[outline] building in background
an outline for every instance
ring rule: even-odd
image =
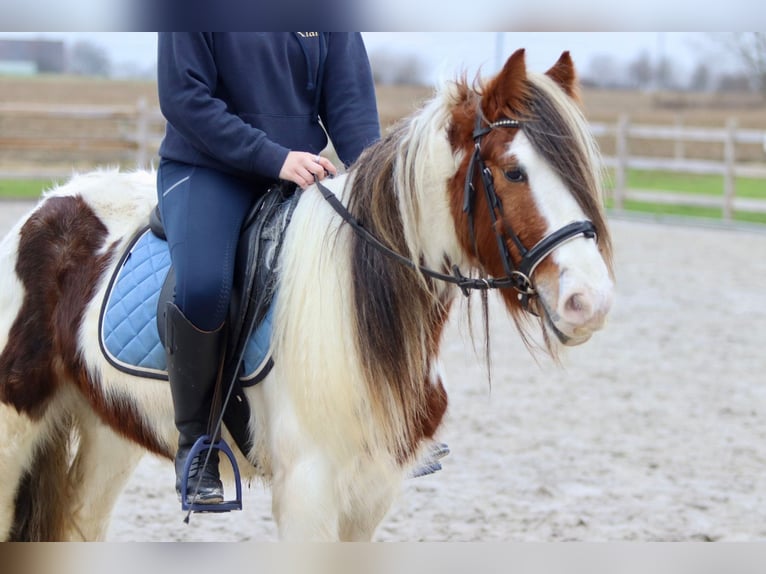
[[[39,73],[64,73],[66,65],[66,51],[64,42],[56,40],[6,40],[0,39],[0,74],[27,75],[33,75]]]

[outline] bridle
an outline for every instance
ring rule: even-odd
[[[465,181],[463,211],[467,214],[471,241],[474,249],[474,255],[478,255],[474,228],[474,208],[476,193],[474,183],[476,171],[480,173],[492,227],[495,231],[496,240],[506,276],[495,280],[498,288],[511,287],[517,291],[519,300],[525,310],[530,311],[529,299],[538,295],[532,280],[532,276],[536,268],[550,253],[563,244],[581,235],[587,238],[597,238],[596,228],[591,221],[576,221],[568,224],[543,238],[530,249],[526,248],[516,233],[506,224],[502,202],[495,190],[494,179],[481,154],[481,139],[494,129],[503,128],[519,129],[522,125],[518,119],[503,118],[489,123],[483,116],[480,100],[477,106],[475,126],[472,135],[474,142],[474,150],[469,163]],[[508,246],[509,238],[513,243],[522,257],[517,269],[514,266]]]
[[[323,197],[341,217],[365,241],[386,255],[430,278],[457,285],[467,297],[472,290],[483,290],[512,288],[517,291],[520,303],[526,311],[536,314],[529,306],[530,299],[538,295],[531,278],[535,269],[544,258],[561,245],[577,237],[596,238],[598,234],[592,222],[586,220],[573,222],[546,236],[530,249],[525,248],[518,236],[505,222],[502,202],[495,190],[494,179],[481,154],[481,139],[495,128],[521,128],[521,122],[515,119],[503,118],[486,124],[479,104],[475,126],[472,136],[475,144],[466,175],[463,210],[467,215],[475,256],[477,251],[474,229],[474,209],[476,190],[474,183],[477,169],[480,174],[492,225],[494,229],[505,272],[505,277],[466,277],[455,264],[450,275],[439,272],[416,263],[385,245],[359,222],[340,201],[335,194],[319,181],[314,181]],[[522,256],[518,267],[514,266],[508,247],[508,239],[513,242]]]

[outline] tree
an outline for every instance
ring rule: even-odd
[[[751,82],[748,76],[741,72],[734,72],[732,73],[724,73],[719,76],[717,84],[717,91],[722,92],[747,92],[751,87]]]
[[[720,42],[732,55],[736,57],[750,77],[750,83],[766,98],[766,32],[738,32],[725,34],[720,36]]]
[[[413,54],[393,54],[389,52],[379,50],[369,55],[374,81],[379,84],[406,85],[423,85],[426,81],[425,65],[419,57]]]
[[[704,62],[699,62],[695,68],[690,78],[689,87],[691,90],[700,92],[709,90],[712,83],[711,73],[708,64]]]
[[[679,80],[680,73],[676,64],[675,61],[668,57],[661,57],[658,62],[655,71],[654,70],[656,85],[659,89],[678,89],[681,84]]]
[[[647,51],[643,51],[637,58],[628,65],[629,80],[632,86],[642,89],[647,89],[651,87],[654,73],[651,61],[651,57]]]
[[[67,68],[70,73],[81,75],[106,76],[110,75],[111,63],[105,48],[88,41],[78,41],[73,45],[69,51],[68,64]]]

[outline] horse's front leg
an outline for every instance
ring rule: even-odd
[[[272,489],[272,511],[277,524],[280,539],[292,541],[338,541],[340,536],[339,527],[340,508],[337,493],[337,476],[327,458],[323,457],[320,450],[303,449],[289,457],[276,456],[274,460],[274,471]]]
[[[379,523],[383,520],[400,488],[403,471],[386,455],[374,457],[367,451],[344,457],[327,453],[318,445],[311,446],[306,436],[301,443],[289,445],[284,441],[285,436],[282,432],[281,452],[274,455],[274,471],[272,489],[272,506],[281,539],[307,541],[370,541]],[[293,453],[288,457],[283,455]]]
[[[356,498],[350,503],[340,519],[340,540],[354,542],[367,542],[371,541],[379,524],[385,517],[399,491],[399,483],[396,479],[384,484],[379,478],[364,482],[373,487],[358,493]]]

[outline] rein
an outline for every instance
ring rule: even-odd
[[[457,265],[452,266],[453,274],[449,275],[417,264],[408,258],[393,250],[384,244],[367,230],[347,209],[340,201],[335,194],[318,180],[314,182],[324,198],[344,221],[349,224],[358,235],[372,246],[391,258],[412,269],[420,271],[425,276],[438,280],[457,285],[467,297],[471,289],[480,290],[496,289],[511,287],[512,284],[508,278],[497,279],[489,277],[485,278],[471,278],[462,274]]]
[[[538,296],[531,278],[534,271],[541,261],[559,246],[577,237],[597,238],[596,227],[589,221],[576,221],[568,224],[543,238],[529,250],[525,247],[516,233],[505,224],[503,205],[495,190],[494,179],[481,154],[481,138],[496,128],[519,128],[522,124],[517,120],[505,118],[483,125],[483,116],[479,105],[473,137],[475,144],[466,176],[463,210],[468,216],[471,239],[477,254],[474,229],[474,207],[476,192],[474,182],[476,171],[480,171],[482,183],[506,276],[498,278],[488,277],[473,278],[465,276],[456,265],[452,265],[452,275],[442,273],[418,264],[387,246],[365,228],[363,224],[351,214],[332,191],[315,178],[315,184],[324,198],[341,218],[366,242],[390,258],[433,279],[457,285],[467,297],[471,290],[483,290],[513,288],[518,292],[518,298],[525,310],[535,314],[529,307],[529,299]],[[508,239],[514,242],[522,257],[517,269],[514,265],[508,247]]]

